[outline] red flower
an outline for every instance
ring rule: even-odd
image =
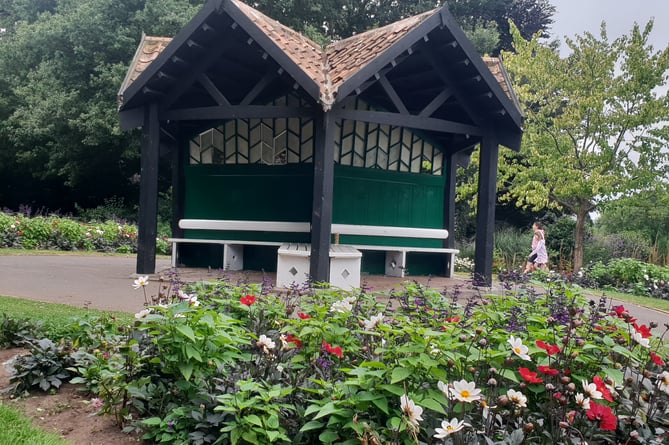
[[[652,360],[656,365],[662,366],[666,363],[663,360],[660,356],[653,352],[652,353],[651,351],[650,356]]]
[[[540,340],[537,340],[536,343],[537,346],[546,351],[549,356],[560,352],[560,348],[556,345],[551,345],[544,342]]]
[[[304,320],[312,318],[311,317],[311,316],[302,312],[298,312],[298,316],[299,318]]]
[[[605,383],[603,382],[602,378],[598,376],[594,376],[593,378],[593,382],[596,386],[598,391],[602,392],[602,398],[610,402],[614,402],[611,394]]]
[[[452,316],[454,317],[449,317],[445,319],[445,322],[450,323],[456,323],[460,322],[460,317],[458,316]]]
[[[554,376],[559,374],[559,370],[554,369],[549,366],[541,366],[541,365],[537,367],[539,372],[543,373],[544,374]]]
[[[519,370],[521,377],[529,383],[543,383],[543,380],[537,376],[537,373],[531,371],[527,368],[520,367]]]
[[[240,298],[240,303],[244,305],[249,306],[253,305],[257,300],[258,299],[254,296],[250,295],[246,295],[246,296]]]
[[[343,358],[343,352],[341,347],[339,346],[333,346],[329,344],[325,341],[323,341],[322,344],[322,348],[327,352],[331,354],[335,355],[341,359]]]
[[[301,349],[303,344],[302,344],[301,340],[292,334],[287,334],[286,338],[286,342],[287,342],[295,344],[296,348]]]
[[[599,427],[603,430],[609,430],[614,431],[617,427],[617,417],[613,413],[612,409],[608,406],[600,405],[591,400],[590,403],[590,408],[586,414],[590,420],[599,422]]]
[[[634,322],[633,326],[636,331],[640,334],[641,334],[642,338],[648,338],[652,337],[652,334],[648,326],[644,325],[639,326],[635,323]]]
[[[633,323],[637,320],[633,317],[632,317],[627,309],[625,309],[623,305],[619,305],[614,307],[615,314],[620,318],[623,319],[629,323]]]

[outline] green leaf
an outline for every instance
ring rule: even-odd
[[[340,409],[336,407],[334,403],[333,402],[329,402],[322,407],[314,418],[314,420],[321,418],[325,416],[333,414],[339,411],[340,411]]]
[[[143,420],[140,422],[144,425],[151,426],[157,426],[161,424],[162,423],[162,419],[158,417],[152,417]]]
[[[412,375],[412,372],[407,368],[401,367],[397,367],[392,371],[391,378],[391,384],[394,384],[404,380]]]
[[[180,363],[179,366],[179,370],[184,378],[185,380],[189,380],[192,374],[193,370],[193,365],[190,363]]]
[[[186,344],[185,347],[186,357],[189,359],[194,359],[199,362],[203,361],[199,351],[191,344]]]
[[[320,429],[325,425],[323,422],[313,420],[308,422],[302,426],[299,431],[301,432],[305,432],[313,430]]]
[[[385,385],[380,385],[379,388],[383,389],[399,397],[400,396],[404,395],[405,392],[403,387],[399,385],[393,385],[383,384]]]
[[[439,413],[445,415],[447,414],[443,407],[441,403],[440,404],[437,400],[430,398],[426,398],[415,402],[419,405]]]
[[[244,416],[243,419],[252,424],[261,427],[263,426],[262,421],[259,416],[258,416],[254,414],[249,414],[251,415]]]
[[[177,325],[176,328],[180,333],[189,339],[193,342],[195,342],[195,336],[194,332],[190,326],[186,325]]]
[[[339,438],[339,434],[337,432],[328,430],[326,431],[325,431],[319,435],[319,440],[323,443],[327,444],[331,443],[335,441]]]
[[[386,415],[389,414],[388,403],[388,401],[386,397],[380,397],[373,399],[372,402],[378,408],[386,414]]]

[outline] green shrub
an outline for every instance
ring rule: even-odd
[[[495,253],[497,270],[504,269],[509,271],[521,268],[525,265],[526,259],[529,254],[532,234],[530,230],[526,235],[513,227],[503,227],[495,230],[495,249]]]

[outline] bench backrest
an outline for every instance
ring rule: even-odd
[[[282,232],[287,232],[310,233],[310,223],[306,222],[265,221],[229,220],[184,219],[179,221],[179,227],[183,229],[211,230],[234,231],[259,231]]]
[[[178,226],[183,229],[208,230],[231,231],[258,231],[281,232],[309,233],[311,225],[307,222],[265,221],[229,220],[186,219],[181,219]],[[448,231],[444,229],[416,228],[384,226],[341,224],[332,224],[331,229],[332,234],[349,235],[412,238],[439,239],[448,239]]]

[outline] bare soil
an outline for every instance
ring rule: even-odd
[[[16,398],[3,391],[0,395],[3,403],[16,409],[32,419],[35,426],[45,431],[59,434],[69,445],[136,445],[142,442],[137,436],[133,436],[123,433],[115,423],[111,416],[101,416],[95,415],[95,411],[90,402],[91,396],[81,391],[80,385],[64,384],[55,395],[36,391],[27,397]],[[16,348],[0,350],[0,391],[10,387],[11,361],[19,354],[27,354],[25,350]]]

